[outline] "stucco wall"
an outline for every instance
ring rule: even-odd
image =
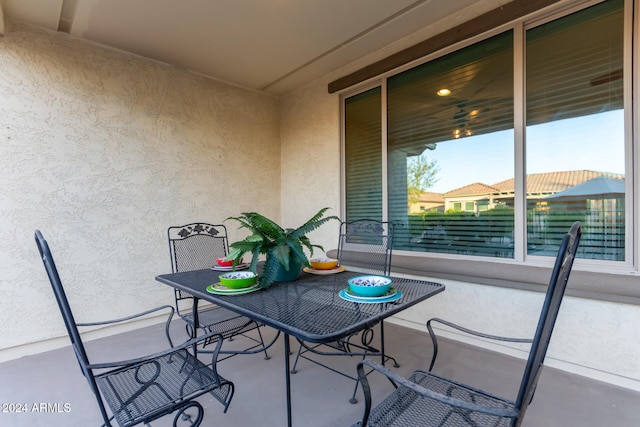
[[[255,210],[279,220],[280,212],[280,139],[278,101],[270,96],[206,79],[165,65],[99,47],[56,34],[14,23],[0,40],[0,320],[0,359],[10,357],[12,347],[50,340],[65,334],[33,238],[34,229],[41,229],[50,245],[78,320],[111,318],[136,312],[144,308],[172,302],[172,290],[154,280],[155,275],[170,272],[166,227],[196,221],[219,222],[242,211]],[[239,235],[236,222],[226,223],[232,238]]]
[[[339,184],[340,164],[339,140],[340,136],[339,95],[326,92],[329,82],[388,55],[500,5],[505,1],[480,2],[452,17],[347,66],[300,90],[284,99],[281,106],[283,163],[282,168],[282,217],[292,216],[302,206],[314,205],[340,206],[340,198],[335,186]],[[634,389],[640,390],[640,316],[638,306],[568,297],[564,301],[547,357],[547,364],[573,372]],[[433,279],[445,283],[447,290],[429,301],[399,314],[392,321],[425,331],[425,321],[432,317],[440,317],[496,334],[527,337],[533,334],[544,296],[540,293],[447,280]],[[472,343],[524,358],[523,350],[517,346],[493,345],[483,342],[466,340]],[[444,332],[451,338],[465,340],[462,336]]]
[[[281,108],[282,123],[281,128],[282,142],[281,146],[282,154],[282,211],[283,221],[291,222],[291,226],[300,225],[322,207],[329,207],[327,214],[340,216],[340,180],[341,168],[340,163],[339,104],[336,96],[327,96],[326,85],[316,84],[299,91],[284,102]],[[333,221],[309,235],[312,241],[322,246],[326,251],[337,248],[339,227],[339,221]],[[317,253],[320,257],[325,254]]]
[[[637,327],[640,322],[640,309],[636,306],[618,303],[598,301],[565,296],[559,315],[545,363],[558,368],[640,391],[640,332]],[[438,317],[485,332],[503,336],[530,337],[534,332],[544,297],[542,293],[496,287],[442,279],[430,279],[446,284],[446,291],[418,306],[401,313],[393,319],[400,324],[426,331],[425,323],[429,318]],[[445,336],[519,357],[526,358],[526,347],[512,344],[479,341],[451,330],[444,330]],[[430,344],[425,341],[426,348],[430,349]]]

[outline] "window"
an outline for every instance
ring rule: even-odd
[[[624,76],[631,72],[624,66],[625,26],[624,0],[611,0],[541,22],[521,22],[500,33],[401,72],[384,76],[381,86],[344,99],[346,219],[350,221],[367,215],[395,222],[394,250],[525,260],[530,257],[554,256],[561,236],[575,219],[583,222],[584,232],[579,257],[617,262],[629,260],[630,222],[625,154],[631,143],[628,136],[629,107],[625,107]]]
[[[567,230],[573,220],[580,220],[583,224],[583,242],[580,247],[578,257],[620,261],[625,261],[625,126],[623,80],[623,0],[615,0],[601,3],[585,10],[530,29],[526,33],[526,134],[527,254],[532,255],[553,255],[557,249],[559,230]]]
[[[345,125],[344,147],[345,155],[345,190],[348,195],[345,209],[347,220],[370,219],[382,220],[383,215],[382,208],[382,140],[381,131],[382,127],[381,116],[381,91],[379,87],[346,99],[344,107]]]
[[[491,184],[513,176],[513,33],[509,31],[393,76],[387,81],[388,151],[387,170],[389,185],[389,219],[402,227],[395,227],[394,248],[414,251],[473,254],[502,253],[491,240],[499,227],[486,228],[484,223],[492,222],[490,209],[481,216],[474,215],[474,202],[491,198],[485,191]],[[442,200],[441,209],[421,215],[408,215],[407,185],[403,185],[405,174],[418,190],[438,193]],[[500,211],[500,220],[510,224],[507,228],[512,228],[513,212],[512,208],[506,218]],[[411,167],[415,158],[421,159],[422,168],[418,169]],[[424,239],[424,235],[436,235],[435,239]],[[497,157],[510,159],[496,161]]]

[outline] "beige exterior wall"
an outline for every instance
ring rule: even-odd
[[[292,227],[302,224],[322,207],[329,207],[328,215],[341,216],[340,208],[340,136],[339,125],[340,121],[338,96],[328,96],[325,82],[301,90],[281,103],[281,134],[282,138],[281,151],[282,155],[281,188],[283,225]],[[309,235],[312,241],[322,246],[326,251],[337,248],[339,225],[337,221],[333,221]],[[320,252],[313,255],[324,256]]]
[[[33,232],[38,227],[48,239],[78,320],[103,319],[121,316],[172,301],[172,290],[154,280],[155,275],[170,272],[166,227],[196,221],[219,222],[242,211],[255,210],[279,220],[280,212],[280,125],[277,99],[252,91],[217,82],[144,59],[101,48],[63,36],[16,24],[0,40],[0,183],[0,293],[0,360],[21,354],[26,344],[42,342],[41,348],[67,343],[66,339],[54,341],[65,332],[34,243]],[[230,236],[238,236],[237,224],[229,222]]]
[[[340,158],[339,95],[328,95],[326,83],[505,2],[493,0],[479,3],[446,20],[329,75],[279,101],[257,93],[198,77],[171,67],[81,43],[64,36],[15,25],[0,42],[0,238],[0,323],[0,360],[68,343],[33,240],[33,229],[40,228],[50,242],[79,320],[110,318],[171,301],[171,290],[153,280],[155,275],[170,271],[164,231],[168,225],[199,220],[217,221],[246,210],[257,210],[294,227],[326,205],[340,215]],[[548,364],[640,390],[640,328],[640,309],[636,306],[567,297],[549,353]],[[529,334],[542,297],[537,293],[444,280],[448,291],[396,317],[394,321],[423,330],[425,320],[435,315],[457,321],[472,319],[475,326],[491,333]],[[336,224],[310,236],[328,250],[336,247]],[[496,350],[519,354],[517,349],[502,346]],[[233,239],[237,228],[229,226]]]

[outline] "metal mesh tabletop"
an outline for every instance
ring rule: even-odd
[[[212,294],[206,291],[206,287],[217,282],[220,273],[209,269],[188,272],[160,275],[156,279],[163,283],[188,292],[196,297],[215,303],[305,341],[320,343],[335,340],[376,324],[381,320],[422,301],[444,290],[444,285],[432,282],[393,277],[391,286],[402,293],[402,298],[394,302],[382,303],[363,303],[347,301],[339,297],[339,292],[347,287],[347,279],[363,273],[345,272],[332,275],[314,275],[303,272],[297,281],[274,283],[269,288],[239,295],[222,295]]]

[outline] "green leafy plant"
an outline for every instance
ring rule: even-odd
[[[304,251],[305,247],[312,257],[314,248],[324,251],[323,246],[312,244],[306,235],[331,220],[340,220],[335,216],[324,217],[325,213],[329,208],[323,208],[301,226],[295,229],[289,228],[285,229],[269,218],[255,212],[244,212],[241,216],[226,218],[240,222],[240,228],[247,228],[252,234],[242,240],[230,244],[231,251],[227,258],[233,260],[235,266],[246,253],[252,253],[251,270],[255,272],[260,255],[266,255],[266,260],[259,281],[260,287],[267,287],[272,284],[279,270],[280,266],[289,272],[291,265],[299,265],[310,266],[308,258]]]

